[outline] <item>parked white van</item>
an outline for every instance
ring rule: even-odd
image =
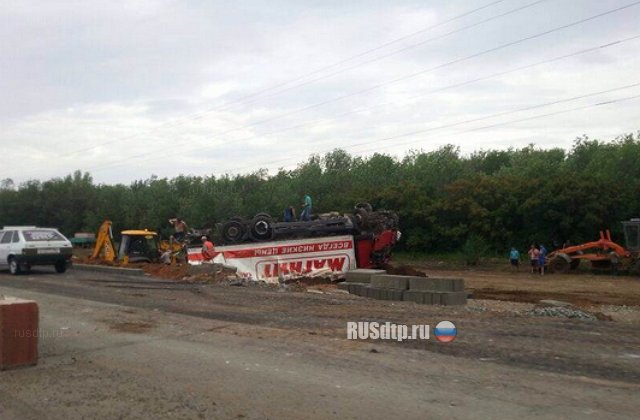
[[[71,262],[72,250],[72,244],[67,238],[55,229],[32,226],[5,226],[0,232],[0,268],[7,266],[12,274],[18,274],[29,271],[32,265],[53,265],[57,273],[63,273]]]

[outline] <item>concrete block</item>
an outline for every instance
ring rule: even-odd
[[[337,288],[340,290],[347,290],[348,292],[348,288],[349,284],[346,282],[339,282],[341,283],[337,283]]]
[[[408,281],[410,282],[409,289],[412,290],[431,291],[435,291],[440,290],[442,286],[442,282],[436,278],[431,278],[413,277]]]
[[[377,275],[371,278],[371,286],[376,287],[390,289],[397,289],[404,290],[409,289],[409,282],[412,277],[408,276],[392,275]]]
[[[429,292],[430,298],[430,304],[435,305],[441,305],[442,303],[442,295],[447,292]]]
[[[421,304],[425,304],[425,298],[424,300],[425,294],[426,292],[419,290],[405,290],[403,294],[403,300],[405,301],[409,301]]]
[[[352,270],[347,272],[345,277],[347,282],[360,283],[370,283],[371,277],[375,275],[386,274],[386,270],[366,269],[358,269]]]
[[[388,300],[387,295],[388,297],[388,290],[383,288],[379,288],[370,286],[369,289],[370,297],[377,300]]]
[[[466,305],[466,292],[462,292],[450,292],[441,294],[441,304],[446,306],[459,305]]]
[[[397,301],[402,301],[403,299],[403,292],[406,290],[398,289],[386,289],[386,300]]]
[[[428,278],[412,277],[410,280],[409,290],[418,290],[439,291],[443,292],[464,291],[464,280],[459,278]]]
[[[39,313],[37,303],[32,301],[9,297],[0,298],[0,370],[22,366],[35,365],[37,362]]]

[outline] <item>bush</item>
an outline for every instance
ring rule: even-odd
[[[461,257],[464,263],[469,266],[476,266],[482,257],[486,254],[488,250],[488,246],[484,240],[480,236],[474,235],[470,235],[464,244],[460,252]]]

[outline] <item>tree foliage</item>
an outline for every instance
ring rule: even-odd
[[[126,185],[95,185],[90,174],[77,171],[65,177],[43,181],[32,180],[16,186],[10,177],[0,181],[0,225],[31,224],[59,227],[66,235],[79,231],[95,231],[104,219],[112,219],[115,231],[127,228],[148,228],[158,230],[165,235],[169,233],[168,217],[182,217],[193,227],[211,227],[215,223],[236,216],[250,217],[259,212],[267,212],[279,219],[285,206],[293,205],[299,209],[304,193],[313,196],[315,212],[348,211],[358,202],[369,201],[374,207],[395,210],[400,216],[404,248],[413,251],[472,251],[487,248],[501,251],[513,246],[525,249],[529,243],[544,243],[549,248],[568,239],[574,243],[594,239],[600,229],[611,228],[615,236],[620,237],[619,221],[640,215],[640,140],[638,136],[627,135],[608,142],[579,137],[570,150],[537,148],[532,145],[519,149],[479,151],[464,157],[456,146],[448,145],[431,152],[413,151],[401,160],[382,154],[375,154],[367,158],[357,157],[339,149],[322,156],[314,155],[293,170],[281,170],[270,176],[264,169],[246,175],[205,176],[179,176],[172,179],[153,177]]]

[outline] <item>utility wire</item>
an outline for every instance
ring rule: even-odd
[[[371,53],[413,37],[420,34],[427,32],[454,21],[488,8],[499,3],[502,3],[507,0],[497,0],[482,6],[452,17],[446,20],[417,31],[392,40],[370,49],[364,51],[355,55],[333,63],[287,81],[279,83],[251,94],[236,99],[229,103],[224,105],[225,106],[246,100],[270,91],[304,79],[327,70],[341,65],[370,54]]]
[[[364,145],[374,144],[386,142],[397,139],[425,133],[436,130],[488,119],[533,109],[541,108],[607,93],[628,89],[635,87],[640,86],[639,82],[634,84],[618,87],[611,89],[551,102],[545,103],[511,111],[502,112],[484,117],[463,121],[446,125],[413,131],[393,136],[382,138],[376,140],[356,143],[341,148],[345,150]],[[477,131],[509,124],[512,123],[526,121],[540,118],[599,106],[612,104],[640,97],[640,95],[633,96],[574,108],[568,110],[558,111],[547,114],[519,119],[461,131],[457,133]],[[286,158],[263,163],[266,165],[270,165],[289,161],[293,158]],[[405,145],[403,143],[397,143],[386,147]],[[378,150],[378,148],[374,148],[361,153]],[[331,152],[326,150],[323,152],[316,152],[314,154]]]
[[[242,104],[250,104],[263,99],[279,95],[282,93],[326,79],[336,75],[389,57],[424,45],[431,42],[445,38],[449,36],[481,25],[537,5],[548,0],[538,0],[531,3],[512,9],[508,11],[488,18],[480,21],[445,33],[399,49],[358,63],[353,65],[295,85],[291,86],[268,95],[256,99]],[[222,110],[230,108],[225,106]]]
[[[236,99],[226,104],[208,109],[183,118],[177,121],[168,122],[148,130],[143,133],[139,133],[103,143],[100,146],[128,140],[153,132],[159,129],[171,127],[195,120],[197,120],[212,112],[226,109],[233,105],[238,104],[273,90],[304,79],[308,77],[349,62],[384,48],[415,36],[432,30],[446,24],[486,9],[492,6],[509,0],[496,0],[482,6],[452,17],[448,19],[420,30],[390,41],[329,65],[320,68],[290,80],[283,82]],[[66,155],[68,156],[92,150],[97,146],[92,146],[85,148],[76,150]],[[545,0],[541,0],[534,3],[538,3]]]
[[[360,95],[387,86],[404,81],[456,64],[504,49],[531,40],[572,27],[577,26],[596,19],[639,5],[640,1],[635,2],[613,9],[554,28],[491,48],[426,69],[405,75],[398,78],[330,99],[326,100],[261,120],[217,133],[217,137],[240,130],[260,125],[294,115],[332,103]]]
[[[458,83],[445,86],[420,93],[409,98],[413,100],[451,89],[468,85],[482,81],[528,69],[545,64],[585,54],[590,52],[597,51],[627,42],[640,39],[640,35],[636,35],[596,46],[571,53],[536,62],[499,72],[494,73]],[[326,122],[328,118],[322,118],[271,131],[257,135],[250,135],[233,141],[236,143],[242,142],[260,137],[265,137],[305,127],[312,127],[320,123]],[[384,102],[368,107],[360,108],[335,115],[329,118],[332,120],[350,115],[371,111],[376,109],[380,109],[394,104],[390,102]],[[148,153],[148,156],[161,155],[163,151]],[[130,156],[131,159],[147,156],[147,152],[145,154]],[[413,104],[404,104],[402,105],[395,105],[400,107],[415,105]],[[196,150],[199,148],[189,148],[183,151],[191,151]]]
[[[315,108],[334,102],[358,95],[392,84],[419,76],[423,74],[484,55],[494,52],[534,39],[572,27],[636,6],[640,4],[639,0],[634,2],[612,9],[548,30],[513,41],[467,56],[450,61],[428,69],[406,75],[387,82],[375,85],[368,88],[357,91],[331,99],[314,104],[271,118],[243,126],[242,129],[261,124]],[[225,134],[232,131],[236,131],[238,129],[234,129],[225,131],[219,134]],[[91,147],[84,150],[90,150],[96,147]],[[136,137],[135,135],[130,137]]]
[[[608,93],[629,89],[640,86],[640,82],[635,83],[604,90],[589,93],[581,95],[516,109],[512,110],[499,112],[481,117],[470,119],[414,131],[395,136],[387,137],[376,140],[356,143],[343,147],[344,150],[360,146],[381,143],[396,139],[443,129],[486,120],[517,113],[551,106],[574,101]],[[269,165],[291,161],[292,158],[286,158],[265,162],[262,164]],[[110,168],[123,165],[120,163],[94,168],[94,171]],[[325,150],[325,154],[331,150]],[[146,154],[141,154],[140,158]],[[471,131],[477,130],[473,128]],[[494,126],[497,126],[502,124],[498,124]]]

